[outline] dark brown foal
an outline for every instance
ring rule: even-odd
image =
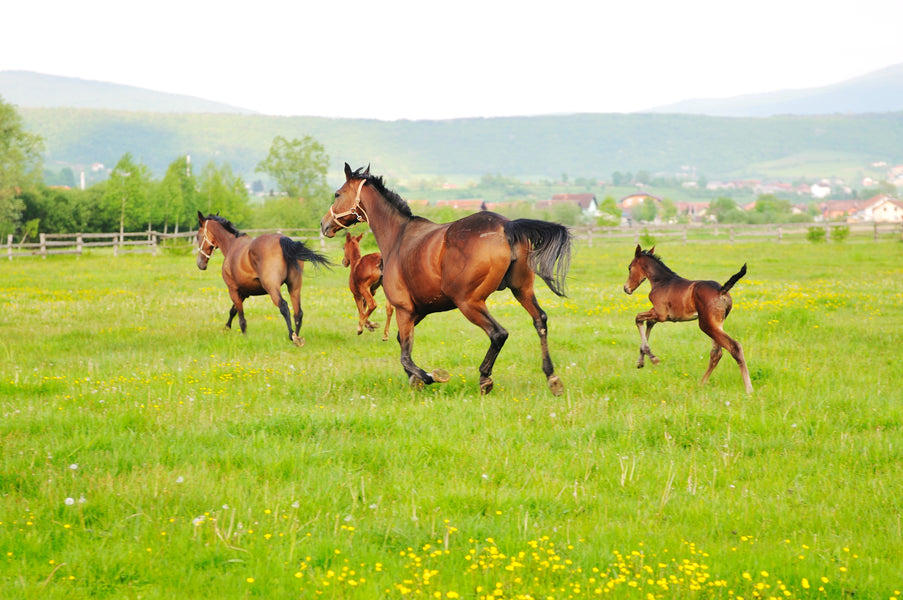
[[[344,247],[343,266],[350,267],[349,288],[353,295],[359,315],[357,330],[358,335],[362,334],[363,330],[374,331],[378,325],[368,319],[377,306],[374,296],[375,291],[382,285],[383,274],[381,253],[376,252],[361,256],[360,242],[364,234],[354,236],[347,232]],[[385,306],[386,314],[386,321],[382,341],[387,341],[392,316],[395,310],[388,299]]]
[[[739,279],[746,275],[746,264],[723,285],[710,280],[688,280],[678,275],[665,265],[654,253],[654,246],[645,252],[637,245],[634,258],[629,266],[629,275],[623,290],[630,295],[647,278],[650,282],[651,288],[649,298],[653,305],[651,309],[636,315],[635,322],[641,337],[640,354],[637,367],[643,368],[645,355],[656,365],[659,361],[649,348],[648,339],[654,325],[661,322],[698,320],[700,329],[714,340],[708,367],[700,383],[704,385],[722,357],[722,348],[727,349],[739,366],[747,392],[751,394],[753,390],[741,344],[726,334],[723,329],[723,323],[732,309],[732,299],[729,291]]]

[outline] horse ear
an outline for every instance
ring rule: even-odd
[[[648,254],[653,255],[654,255],[655,250],[655,246],[653,246],[649,249]]]
[[[359,234],[361,235],[356,236],[358,241],[359,241],[363,238],[364,234],[364,233]]]
[[[198,210],[197,212],[199,225],[200,224],[204,224],[203,223],[205,220],[204,216],[202,212]]]
[[[642,251],[641,247],[639,244],[636,246],[635,253],[635,257],[639,257],[641,255]]]
[[[348,232],[346,232],[346,242],[351,240],[352,239],[352,235]]]
[[[366,178],[370,176],[370,164],[368,164],[363,174],[364,177]]]
[[[344,165],[344,171],[346,178],[346,180],[350,180],[352,174],[352,170],[347,162]]]

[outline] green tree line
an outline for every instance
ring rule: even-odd
[[[119,159],[108,178],[85,189],[76,188],[72,171],[61,172],[54,185],[46,185],[42,162],[43,140],[27,131],[14,107],[0,99],[0,234],[4,241],[9,234],[17,234],[20,240],[46,233],[83,233],[152,230],[168,233],[194,228],[198,212],[222,214],[240,227],[269,228],[315,228],[331,200],[325,179],[329,160],[322,145],[310,136],[289,140],[277,135],[266,159],[258,165],[257,171],[268,174],[277,183],[278,191],[260,201],[253,201],[244,180],[234,173],[229,164],[217,164],[211,161],[198,170],[194,169],[187,155],[173,158],[162,178],[154,179],[150,169],[128,152]]]

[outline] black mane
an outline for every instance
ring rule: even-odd
[[[218,215],[210,214],[205,218],[208,220],[212,220],[220,224],[226,231],[230,233],[236,237],[241,237],[247,234],[238,231],[230,221],[225,218]]]
[[[413,217],[412,211],[406,201],[399,195],[386,187],[382,176],[371,175],[365,172],[367,168],[361,167],[352,173],[351,177],[357,179],[362,179],[373,186],[384,198],[404,215],[408,217]]]
[[[643,250],[640,255],[646,256],[652,259],[657,262],[667,275],[678,275],[665,264],[659,255],[655,254],[650,250]]]

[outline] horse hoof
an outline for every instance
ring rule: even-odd
[[[483,395],[489,394],[492,390],[494,386],[494,382],[488,378],[484,380],[481,380],[480,385],[480,393]]]
[[[371,332],[376,330],[378,326],[378,324],[371,322],[367,322],[365,325],[368,331],[372,331]]]
[[[431,375],[433,382],[444,383],[450,381],[450,374],[446,370],[442,369],[436,369],[432,371]]]
[[[651,359],[652,363],[656,365],[659,364],[660,360],[658,357],[654,356],[650,356],[650,361]]]
[[[548,377],[548,385],[553,395],[558,396],[562,395],[564,391],[564,387],[563,383],[557,375],[552,375]]]
[[[389,340],[389,337],[388,336],[384,336],[382,339],[383,342],[384,340],[384,342]]]
[[[303,347],[306,343],[304,338],[297,335],[298,334],[293,334],[292,337],[292,341],[296,347]]]
[[[638,361],[637,365],[635,366],[639,369],[644,368],[644,362],[642,361]]]

